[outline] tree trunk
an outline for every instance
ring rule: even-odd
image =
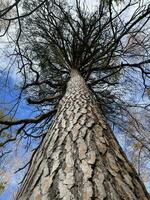
[[[44,139],[41,145],[35,153],[32,159],[32,162],[24,179],[20,190],[17,195],[17,200],[146,200],[150,199],[148,194],[142,182],[139,178],[135,170],[129,162],[120,147],[109,127],[106,123],[98,108],[94,99],[90,93],[82,77],[74,70],[72,70],[70,82],[69,80],[66,93],[60,102],[57,114],[50,130]]]

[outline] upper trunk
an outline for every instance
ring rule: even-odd
[[[148,200],[149,196],[143,184],[132,166],[127,159],[113,135],[110,129],[106,123],[99,110],[94,99],[90,93],[82,77],[74,69],[71,73],[71,78],[67,86],[67,90],[65,95],[60,102],[57,114],[51,128],[44,139],[41,145],[35,153],[20,190],[17,195],[17,199],[22,200],[81,200],[140,200]]]

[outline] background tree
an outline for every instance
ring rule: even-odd
[[[5,165],[6,167],[7,163],[6,155],[10,154],[12,150],[7,150],[7,148],[0,148],[0,160],[1,158],[0,169],[0,195],[3,192],[6,186],[9,181],[10,177],[10,175],[7,171]],[[4,131],[0,134],[0,147],[2,142],[3,144],[3,141],[7,140],[11,137],[11,133],[10,130],[8,130],[6,131],[8,132]],[[6,117],[3,110],[1,110],[0,113],[0,119],[6,120],[10,120],[10,119],[7,115]],[[3,129],[4,127],[5,126],[1,125],[0,128]]]
[[[149,105],[146,92],[149,87],[149,76],[150,72],[149,65],[149,24],[148,26],[150,11],[149,6],[145,3],[137,1],[130,1],[126,4],[122,4],[122,9],[118,10],[115,3],[111,1],[100,1],[99,5],[92,11],[88,11],[86,4],[81,5],[79,1],[74,2],[74,5],[70,5],[66,2],[52,1],[24,1],[23,4],[24,13],[20,14],[18,7],[19,1],[12,5],[16,6],[16,17],[11,18],[3,17],[7,21],[18,20],[19,30],[15,41],[16,47],[16,53],[19,65],[19,71],[22,77],[21,95],[23,99],[27,97],[28,103],[34,105],[36,116],[35,118],[12,121],[1,121],[1,124],[5,125],[5,129],[12,127],[17,128],[16,135],[12,138],[3,142],[2,147],[9,142],[14,141],[18,138],[27,138],[27,140],[41,138],[45,132],[49,129],[60,100],[65,93],[67,83],[70,77],[70,72],[74,69],[78,70],[86,82],[107,121],[117,132],[129,135],[132,139],[131,146],[138,143],[137,147],[140,149],[140,157],[144,152],[144,156],[149,157],[149,137],[144,133],[148,131],[147,121],[143,122],[138,118],[136,113],[143,112],[149,113]],[[144,100],[139,102],[134,98],[137,90]],[[132,16],[127,17],[126,14],[134,5],[135,7]],[[131,131],[131,126],[134,127]]]

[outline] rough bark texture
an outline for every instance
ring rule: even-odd
[[[43,141],[39,149],[35,153],[27,174],[24,179],[23,183],[20,190],[17,195],[17,200],[146,200],[150,199],[143,184],[132,166],[127,159],[113,135],[110,129],[104,120],[98,109],[94,100],[81,76],[76,71],[72,71],[70,80],[68,83],[66,94],[60,102],[57,114],[53,124]]]

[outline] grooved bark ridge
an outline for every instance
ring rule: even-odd
[[[150,199],[148,194],[142,182],[139,178],[135,170],[129,162],[120,147],[109,127],[106,123],[98,108],[94,99],[88,89],[84,80],[77,71],[73,70],[72,69],[70,81],[68,83],[66,93],[60,102],[57,114],[50,130],[49,130],[42,143],[35,153],[31,164],[21,186],[16,198],[18,200],[146,200]]]

